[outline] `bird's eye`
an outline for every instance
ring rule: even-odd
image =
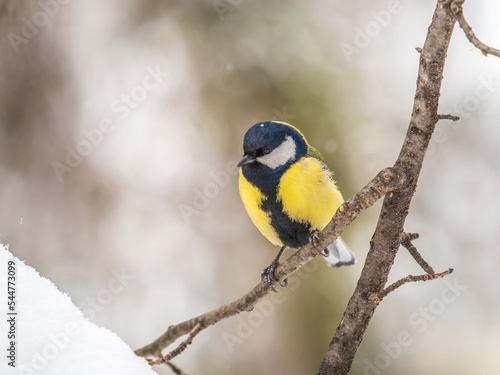
[[[267,147],[263,149],[263,154],[265,154],[265,155],[270,153],[271,152],[271,148],[269,147]]]

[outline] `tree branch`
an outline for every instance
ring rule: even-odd
[[[469,41],[477,48],[486,56],[489,54],[500,57],[500,50],[490,47],[480,41],[473,32],[472,28],[465,19],[462,6],[465,0],[451,0],[450,5],[451,10],[455,17],[460,27],[461,27]]]
[[[187,375],[184,371],[175,365],[171,362],[170,362],[165,363],[169,366],[174,373],[174,374],[179,375]]]
[[[203,328],[202,323],[197,323],[194,327],[189,334],[188,338],[182,342],[179,346],[164,356],[158,358],[155,360],[148,361],[150,365],[157,365],[163,363],[168,363],[176,356],[182,353],[187,347],[187,346],[191,344],[194,338]]]
[[[266,282],[261,282],[250,291],[242,297],[228,304],[204,314],[170,327],[166,332],[152,343],[135,351],[137,355],[145,357],[153,356],[161,359],[161,351],[178,338],[191,332],[199,323],[202,330],[220,321],[246,311],[252,310],[255,305],[271,291],[271,287],[284,280],[318,254],[317,250],[309,244],[300,249],[283,263],[278,266],[274,273],[278,281],[271,285]],[[408,179],[397,168],[387,168],[383,170],[358,193],[343,204],[339,208],[329,224],[318,236],[317,247],[325,248],[334,241],[351,222],[356,218],[358,214],[372,205],[383,196],[389,192],[402,187]]]
[[[395,282],[383,290],[379,295],[373,294],[369,295],[369,299],[374,302],[378,304],[382,299],[390,293],[394,291],[401,286],[405,284],[410,282],[425,281],[433,280],[439,278],[441,278],[453,272],[451,268],[446,271],[439,273],[426,274],[422,275],[415,276],[413,275],[409,275]]]
[[[423,258],[411,241],[420,237],[417,233],[403,233],[400,237],[401,245],[405,247],[416,261],[427,273],[427,274],[415,276],[413,275],[409,275],[401,279],[387,287],[379,294],[371,293],[368,296],[368,300],[377,304],[379,304],[383,298],[401,286],[409,282],[426,281],[432,280],[443,277],[454,272],[451,268],[446,271],[437,274],[433,269]]]
[[[421,267],[423,270],[429,274],[434,274],[434,270],[423,258],[411,241],[418,238],[420,236],[415,233],[403,233],[401,243],[402,246],[406,248],[415,260]]]
[[[458,121],[460,118],[460,117],[448,114],[437,114],[438,120],[446,119],[454,121]]]
[[[443,71],[447,52],[455,21],[448,6],[442,0],[438,0],[431,24],[423,47],[420,53],[420,61],[413,110],[408,131],[399,156],[394,168],[403,169],[409,183],[385,197],[379,219],[366,261],[356,288],[349,302],[319,371],[319,375],[334,374],[348,374],[365,331],[378,304],[370,296],[381,295],[387,282],[388,275],[399,247],[404,229],[404,224],[414,192],[428,145],[439,117],[437,112]]]

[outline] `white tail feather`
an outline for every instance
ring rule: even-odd
[[[348,265],[352,265],[356,263],[356,259],[354,255],[345,242],[339,237],[332,244],[327,247],[329,255],[324,258],[327,264],[331,267],[338,267]]]

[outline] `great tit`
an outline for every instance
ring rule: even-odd
[[[255,124],[245,134],[243,144],[244,155],[237,166],[241,167],[239,177],[239,191],[248,215],[264,237],[274,244],[282,247],[272,264],[263,271],[262,278],[267,277],[268,282],[277,281],[273,273],[285,248],[300,248],[315,238],[315,233],[322,230],[328,224],[338,208],[343,202],[343,198],[334,181],[332,175],[320,153],[310,145],[298,129],[287,123],[275,121],[267,121]],[[321,252],[329,266],[334,267],[355,264],[355,256],[340,237]]]

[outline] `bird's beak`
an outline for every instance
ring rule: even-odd
[[[241,167],[245,165],[253,163],[256,160],[255,157],[248,154],[245,154],[242,159],[241,159],[237,165],[237,167]]]

